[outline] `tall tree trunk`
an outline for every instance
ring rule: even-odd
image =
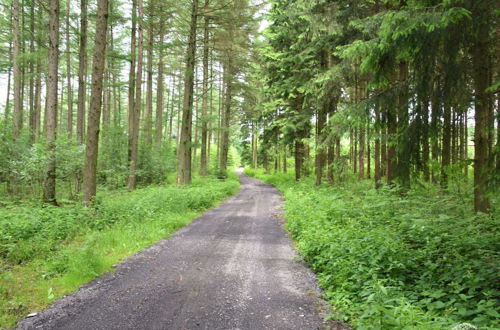
[[[38,56],[37,60],[36,69],[35,87],[34,114],[34,133],[35,140],[39,138],[41,133],[41,118],[42,100],[41,96],[42,88],[42,67],[41,60]]]
[[[208,146],[207,141],[207,134],[208,120],[207,116],[208,100],[208,91],[209,69],[209,17],[205,15],[204,20],[204,28],[203,51],[203,83],[202,100],[201,131],[201,149],[200,172],[200,176],[206,176],[208,173],[208,167],[207,150]],[[205,0],[205,9],[208,9],[209,4],[210,0]]]
[[[13,138],[16,139],[19,137],[22,126],[22,119],[23,115],[22,112],[23,108],[21,95],[22,89],[21,81],[22,79],[22,75],[20,59],[21,51],[21,28],[19,20],[19,15],[20,5],[19,0],[13,0],[12,5],[12,19],[13,29],[12,33],[13,45],[13,78],[14,82],[13,91],[14,95],[13,100],[14,107],[13,114]]]
[[[447,172],[450,164],[451,158],[451,107],[447,103],[444,107],[443,122],[443,134],[442,147],[441,170],[441,179],[440,183],[443,188],[446,188],[448,183],[448,177]]]
[[[150,148],[152,145],[152,124],[153,102],[153,50],[154,36],[153,21],[154,20],[150,19],[148,30],[147,64],[147,77],[146,100],[146,109],[144,129],[145,140],[146,148]]]
[[[88,120],[84,171],[83,184],[84,188],[83,201],[89,203],[96,194],[96,184],[97,164],[99,140],[99,131],[102,102],[103,81],[106,53],[107,24],[108,14],[108,0],[98,0],[97,5],[96,31],[92,75],[92,86]]]
[[[393,184],[394,178],[394,169],[396,160],[395,155],[396,134],[397,126],[396,117],[393,109],[388,109],[387,114],[387,150],[386,154],[387,160],[386,159],[387,167],[386,169],[387,173],[387,182],[389,185]]]
[[[429,101],[426,95],[424,98],[422,105],[422,122],[423,126],[422,131],[422,161],[424,181],[428,182],[430,181],[429,160],[430,147],[429,146]]]
[[[379,106],[378,101],[375,107],[375,146],[374,155],[375,161],[375,165],[374,163],[375,169],[374,176],[375,186],[377,189],[380,188],[381,184],[382,171],[381,170],[381,140],[382,130],[381,115]]]
[[[164,63],[163,59],[164,53],[164,24],[163,19],[160,19],[159,28],[159,56],[158,65],[157,88],[156,113],[155,120],[155,143],[158,150],[161,148],[163,125],[163,121],[164,95]],[[163,6],[160,6],[160,12],[164,11],[163,10]],[[168,105],[168,99],[167,102]]]
[[[226,91],[224,101],[224,109],[222,113],[221,128],[221,140],[220,144],[221,148],[219,166],[220,174],[225,176],[227,171],[228,156],[229,150],[229,139],[230,123],[231,107],[232,99],[233,81],[232,54],[229,53],[226,66],[224,70],[225,76],[225,86]]]
[[[77,138],[77,142],[80,146],[84,142],[85,130],[85,116],[86,94],[87,65],[87,28],[88,24],[87,17],[87,0],[80,0],[80,28],[79,51],[79,62],[78,85],[77,121],[76,130]]]
[[[12,68],[10,65],[8,69],[7,82],[7,88],[4,115],[5,123],[9,119],[10,113],[10,98],[11,84]],[[12,40],[10,40],[9,43],[9,63],[12,63]]]
[[[256,122],[252,120],[252,167],[253,169],[257,169],[257,158],[258,142],[258,138],[256,126]]]
[[[46,150],[48,157],[45,170],[44,194],[43,198],[46,203],[57,204],[56,199],[56,160],[55,156],[56,152],[57,120],[58,90],[58,74],[59,52],[59,0],[50,0],[49,5],[49,13],[50,17],[49,28],[49,43],[48,66],[47,100],[46,137]]]
[[[327,103],[318,110],[316,124],[316,156],[315,160],[316,170],[316,182],[315,182],[317,186],[321,185],[322,178],[326,155],[325,154],[325,149],[322,145],[322,139],[324,134],[324,130],[326,125],[327,115]]]
[[[134,113],[135,109],[135,105],[136,63],[136,40],[137,18],[137,0],[132,0],[132,19],[131,34],[131,38],[130,45],[131,43],[130,64],[129,76],[128,93],[128,151],[127,158],[130,164],[131,159],[133,139]]]
[[[137,60],[137,72],[135,80],[135,86],[136,88],[134,102],[134,107],[132,115],[132,119],[131,140],[129,172],[128,183],[128,189],[133,191],[136,187],[136,174],[138,159],[139,122],[141,113],[142,101],[142,78],[143,56],[143,0],[138,0],[138,18],[139,22],[138,27],[138,42],[137,51],[138,55]]]
[[[30,57],[29,66],[30,75],[29,82],[29,126],[30,142],[33,143],[35,142],[35,121],[36,117],[35,106],[35,69],[34,60]],[[32,58],[35,52],[35,4],[33,1],[30,5],[30,52]]]
[[[66,23],[66,71],[67,77],[66,75],[67,81],[67,129],[68,139],[71,140],[73,135],[73,104],[72,95],[71,72],[71,62],[70,31],[70,16],[71,0],[67,0]]]
[[[472,46],[473,83],[475,94],[475,125],[474,142],[475,146],[474,167],[474,204],[476,212],[490,212],[490,201],[487,195],[488,167],[488,148],[489,144],[488,135],[488,103],[489,99],[487,91],[488,83],[489,62],[487,57],[489,42],[489,22],[482,17],[490,10],[488,1],[478,1],[476,8],[477,13],[473,13],[477,30],[477,35]]]
[[[408,108],[408,89],[406,86],[402,87],[398,97],[397,103],[398,111],[398,137],[397,160],[397,176],[404,194],[410,187],[410,143],[407,132],[409,119]],[[408,66],[405,60],[399,63],[399,84],[405,84],[408,77]]]
[[[430,131],[431,147],[431,154],[433,163],[437,165],[439,158],[439,126],[438,122],[441,115],[441,104],[439,98],[439,93],[440,85],[437,81],[433,94],[432,99],[432,107]],[[436,175],[433,165],[433,169],[431,175],[431,179],[432,183],[437,183],[437,173]]]
[[[188,43],[186,59],[186,65],[184,83],[184,91],[182,113],[182,126],[178,148],[178,163],[177,184],[191,184],[191,162],[192,126],[193,104],[193,88],[194,81],[196,44],[197,30],[198,4],[198,0],[192,0],[191,18],[190,27],[190,33]]]

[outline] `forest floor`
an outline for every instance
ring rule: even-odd
[[[22,329],[190,329],[325,329],[324,317],[327,309],[324,301],[320,299],[314,275],[306,266],[297,260],[297,256],[278,216],[282,203],[281,196],[275,188],[258,180],[242,175],[241,180],[241,191],[231,199],[208,212],[172,236],[126,260],[117,266],[116,272],[108,274],[82,287],[79,291],[56,302],[48,309],[31,318],[24,319],[18,325]]]

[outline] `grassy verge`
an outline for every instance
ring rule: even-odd
[[[112,269],[114,264],[166,237],[198,216],[200,212],[215,205],[220,201],[239,190],[239,184],[236,176],[232,175],[225,181],[214,179],[198,179],[189,187],[166,186],[145,188],[132,192],[110,192],[99,196],[95,207],[87,208],[77,204],[60,207],[49,207],[32,204],[26,205],[9,205],[0,209],[0,327],[13,327],[16,321],[31,312],[40,310],[46,307],[54,300],[73,291],[79,286]]]
[[[291,174],[266,175],[259,171],[246,170],[248,174],[273,184],[284,193],[287,227],[295,241],[302,256],[315,272],[328,300],[335,309],[332,317],[344,319],[358,329],[499,329],[498,273],[499,267],[500,221],[498,212],[492,215],[475,215],[471,209],[471,201],[462,199],[466,195],[442,194],[436,187],[424,186],[412,190],[407,198],[402,198],[386,187],[378,191],[372,188],[372,182],[358,182],[347,185],[314,187],[314,182],[307,180],[297,183]]]

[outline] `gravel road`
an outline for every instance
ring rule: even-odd
[[[19,329],[257,329],[323,329],[331,327],[323,322],[325,304],[318,296],[318,291],[313,274],[301,263],[297,261],[297,256],[278,216],[282,203],[279,192],[271,186],[241,174],[241,192],[205,214],[172,236],[118,264],[115,272],[106,275],[80,288],[78,292],[60,299],[49,308],[36,316],[19,321]]]

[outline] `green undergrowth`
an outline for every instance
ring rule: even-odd
[[[0,327],[12,327],[19,318],[25,317],[28,313],[41,310],[57,298],[74,291],[78,286],[94,279],[100,275],[113,269],[114,264],[166,237],[198,216],[202,212],[240,190],[236,175],[230,175],[225,182],[214,178],[196,179],[190,187],[178,187],[174,185],[150,187],[130,192],[123,191],[107,192],[98,196],[94,207],[86,208],[79,204],[71,204],[60,207],[54,207],[31,204],[10,204],[0,209]]]
[[[286,202],[286,226],[304,259],[316,273],[325,296],[334,308],[332,317],[346,321],[358,329],[500,329],[499,317],[498,284],[500,232],[498,211],[493,215],[475,214],[470,209],[471,202],[453,193],[443,194],[438,188],[428,185],[423,185],[409,192],[408,196],[403,198],[389,188],[383,188],[377,191],[369,181],[353,183],[346,185],[315,187],[312,179],[296,182],[291,174],[264,175],[262,171],[246,170],[248,174],[274,185],[283,192]]]

